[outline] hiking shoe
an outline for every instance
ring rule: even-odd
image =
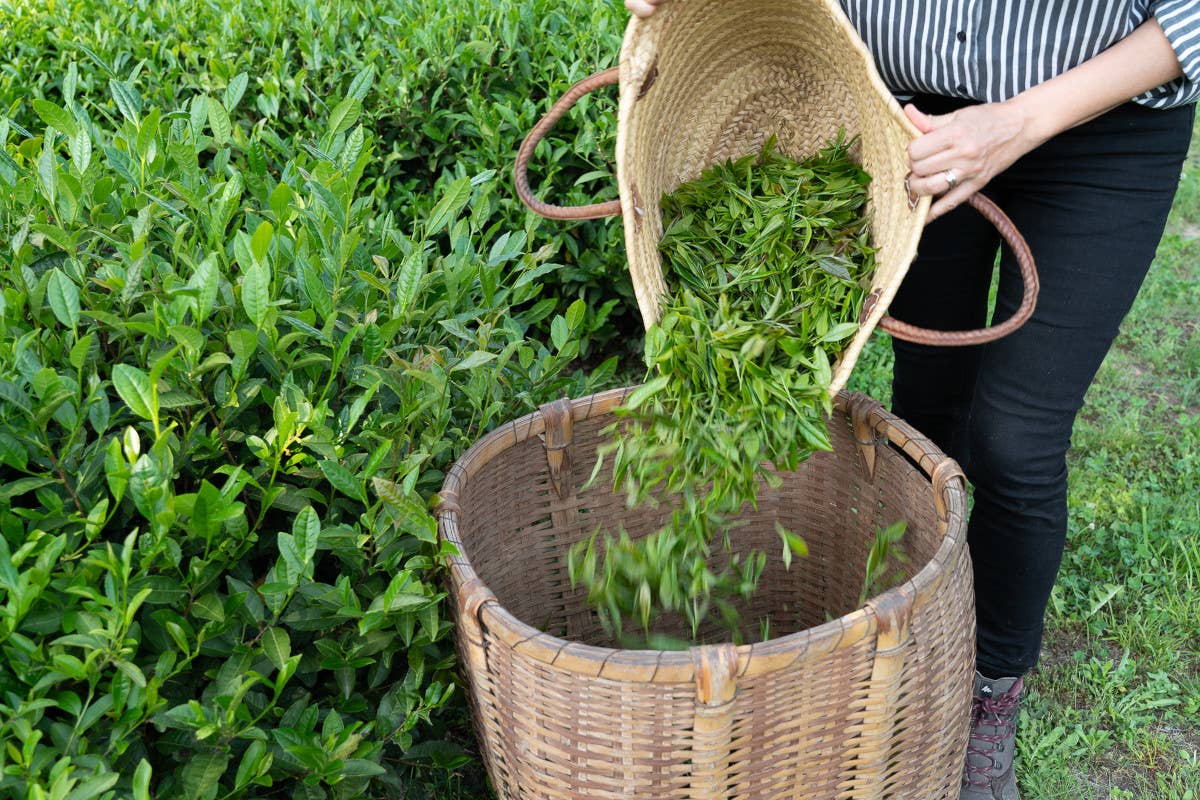
[[[988,680],[977,672],[975,677],[971,717],[971,726],[959,800],[1019,800],[1013,769],[1018,709],[1023,683],[1022,678],[1003,678]]]

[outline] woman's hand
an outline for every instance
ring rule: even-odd
[[[904,107],[906,115],[923,134],[908,145],[911,170],[908,187],[914,194],[940,196],[931,207],[929,220],[941,216],[983,188],[992,178],[1044,140],[1031,131],[1032,127],[1016,105],[1009,103],[988,103],[963,108],[946,115],[926,115],[910,103]]]
[[[925,115],[910,104],[904,111],[923,135],[908,145],[912,173],[908,187],[917,194],[941,195],[931,208],[930,219],[936,218],[959,204],[1027,152],[1057,134],[1093,118],[1153,88],[1181,76],[1181,64],[1156,18],[1152,17],[1133,32],[1093,58],[1006,101],[967,107],[943,116]]]
[[[625,0],[625,6],[631,13],[641,18],[646,18],[653,14],[657,6],[667,0]]]

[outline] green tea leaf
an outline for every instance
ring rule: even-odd
[[[576,299],[568,308],[565,318],[566,323],[572,331],[577,330],[584,320],[586,313],[586,303],[581,299]]]
[[[845,322],[834,326],[821,339],[822,342],[829,342],[833,343],[840,342],[856,333],[859,327],[858,322]]]
[[[269,769],[272,759],[271,755],[266,750],[266,744],[259,739],[251,742],[243,756],[238,768],[235,780],[235,786],[239,788],[247,786],[258,776],[263,774]]]
[[[470,200],[471,192],[471,185],[470,178],[464,177],[453,182],[431,212],[427,220],[425,233],[426,237],[433,237],[453,221]]]
[[[479,350],[472,353],[458,362],[450,371],[454,372],[473,369],[497,358],[497,354],[491,352]]]
[[[17,438],[7,431],[0,429],[0,462],[16,470],[24,470],[28,462],[28,453],[26,449]]]
[[[71,348],[69,357],[69,361],[77,370],[81,370],[89,355],[94,339],[93,334],[89,333],[80,337]]]
[[[35,97],[32,101],[33,107],[38,116],[49,126],[64,134],[69,138],[75,136],[79,129],[77,122],[71,114],[62,108],[47,100]]]
[[[342,203],[338,199],[326,186],[314,181],[309,181],[307,185],[313,192],[317,202],[326,213],[335,223],[339,229],[345,229],[347,222],[346,213]]]
[[[210,800],[216,793],[219,788],[219,781],[228,766],[229,754],[222,751],[208,751],[195,754],[182,769],[180,775],[185,800]]]
[[[361,485],[350,471],[336,462],[327,460],[319,461],[318,466],[329,482],[340,492],[360,502],[366,503],[366,499]]]
[[[149,377],[146,373],[136,367],[126,364],[118,364],[113,369],[112,375],[113,383],[120,397],[137,416],[153,421],[156,415],[155,408],[154,394]]]
[[[241,72],[232,78],[226,86],[223,105],[225,109],[232,111],[237,107],[243,96],[248,84],[248,76],[245,72]]]
[[[132,784],[133,794],[133,800],[151,800],[149,789],[152,773],[152,768],[149,762],[142,758],[134,772]]]
[[[81,126],[71,137],[68,142],[69,150],[72,161],[80,174],[85,172],[90,164],[92,152],[92,144],[89,132]]]
[[[72,60],[69,64],[62,83],[63,103],[69,108],[74,98],[78,83],[78,69],[76,61]],[[0,136],[0,142],[4,138]]]
[[[136,686],[143,689],[146,687],[146,680],[144,675],[140,669],[134,664],[130,662],[121,660],[116,660],[113,665],[128,677],[132,682]]]
[[[557,315],[552,319],[551,330],[551,336],[552,342],[556,350],[562,351],[566,344],[570,336],[570,330],[566,320],[561,316]]]
[[[208,96],[199,93],[192,98],[189,108],[189,125],[193,139],[198,139],[202,133],[204,125],[208,118]]]
[[[425,271],[424,254],[419,250],[415,250],[412,254],[403,261],[396,282],[397,307],[402,311],[407,310],[415,298],[418,286]]]
[[[37,489],[56,483],[53,479],[34,477],[25,477],[7,481],[0,485],[0,501],[6,501]]]
[[[98,775],[84,779],[66,796],[66,800],[85,800],[102,797],[122,778],[119,773],[111,772],[106,774]]]
[[[321,527],[319,519],[311,506],[307,506],[298,513],[294,521],[292,532],[305,564],[313,561],[318,545]]]
[[[113,78],[109,83],[111,94],[122,116],[130,122],[137,124],[143,105],[142,98],[130,84]]]
[[[16,384],[6,380],[0,379],[0,399],[29,415],[32,414],[28,396]]]
[[[213,309],[216,300],[218,288],[218,272],[215,257],[210,254],[199,264],[188,282],[188,287],[196,291],[196,315],[198,320],[202,321],[206,319]]]
[[[375,69],[373,65],[369,64],[360,70],[352,81],[347,91],[347,96],[351,98],[355,98],[363,101],[374,83],[375,77]]]
[[[44,195],[53,207],[58,194],[58,178],[57,161],[51,140],[46,140],[41,153],[37,160],[37,171],[44,191]]]
[[[332,296],[323,281],[309,265],[303,263],[300,268],[304,293],[316,314],[323,320],[328,318],[332,312]]]
[[[208,120],[213,139],[218,147],[222,147],[229,141],[232,134],[232,124],[227,111],[221,102],[209,96],[206,100]]]
[[[339,163],[346,169],[351,168],[358,159],[362,151],[366,138],[366,134],[362,124],[356,127],[347,135],[344,148],[339,156]]]
[[[242,284],[242,304],[249,318],[255,325],[257,329],[261,330],[265,322],[270,305],[270,275],[267,267],[263,264],[255,263],[245,271]]]
[[[78,286],[63,273],[55,267],[49,274],[46,297],[56,318],[62,324],[73,329],[78,326],[80,314],[80,296]]]
[[[341,774],[350,777],[354,777],[375,776],[387,774],[387,769],[375,762],[366,759],[358,758],[349,758],[344,761]]]
[[[351,96],[343,99],[331,112],[328,127],[328,138],[332,139],[333,137],[350,129],[357,121],[361,113],[362,107],[360,98]]]
[[[495,266],[519,258],[523,253],[527,238],[522,230],[515,233],[506,232],[500,236],[492,246],[488,259],[488,266]]]
[[[285,629],[278,627],[270,627],[263,632],[262,643],[264,652],[273,665],[278,669],[282,669],[290,657],[291,653],[290,637]]]
[[[266,263],[268,252],[274,229],[270,222],[264,220],[257,227],[250,241],[250,249],[253,257],[257,262]]]

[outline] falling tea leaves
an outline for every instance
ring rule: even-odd
[[[603,549],[593,540],[571,552],[572,580],[583,583],[606,625],[623,637],[623,619],[636,618],[648,642],[657,610],[683,613],[695,637],[707,613],[716,608],[737,637],[738,618],[733,602],[754,592],[765,562],[765,554],[732,555],[718,573],[708,563],[715,546],[730,547],[729,535],[742,506],[754,502],[759,483],[777,481],[772,470],[793,470],[814,451],[831,449],[825,423],[832,410],[832,364],[858,328],[857,320],[875,265],[866,212],[868,176],[849,156],[852,141],[841,137],[801,163],[782,156],[770,141],[761,152],[715,166],[662,199],[664,234],[659,246],[671,291],[663,298],[660,319],[645,335],[646,382],[625,403],[613,442],[602,455],[612,458],[615,488],[625,491],[630,506],[669,499],[675,509],[665,527],[641,539],[605,534]],[[778,525],[785,565],[808,552],[801,536]]]

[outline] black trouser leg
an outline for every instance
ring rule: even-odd
[[[985,189],[1010,215],[1031,246],[1041,275],[1041,293],[1033,318],[1014,334],[982,347],[957,350],[896,343],[895,410],[961,461],[975,489],[968,536],[975,572],[979,669],[990,677],[1021,675],[1037,663],[1044,613],[1061,559],[1067,525],[1065,457],[1073,423],[1087,390],[1139,288],[1157,247],[1174,195],[1192,129],[1193,108],[1156,111],[1128,104],[1058,137],[1024,157]],[[964,207],[929,226],[911,276],[892,307],[900,319],[948,329],[977,323],[984,315],[995,242]],[[1004,249],[996,320],[1007,318],[1020,302],[1020,287],[1015,262]]]

